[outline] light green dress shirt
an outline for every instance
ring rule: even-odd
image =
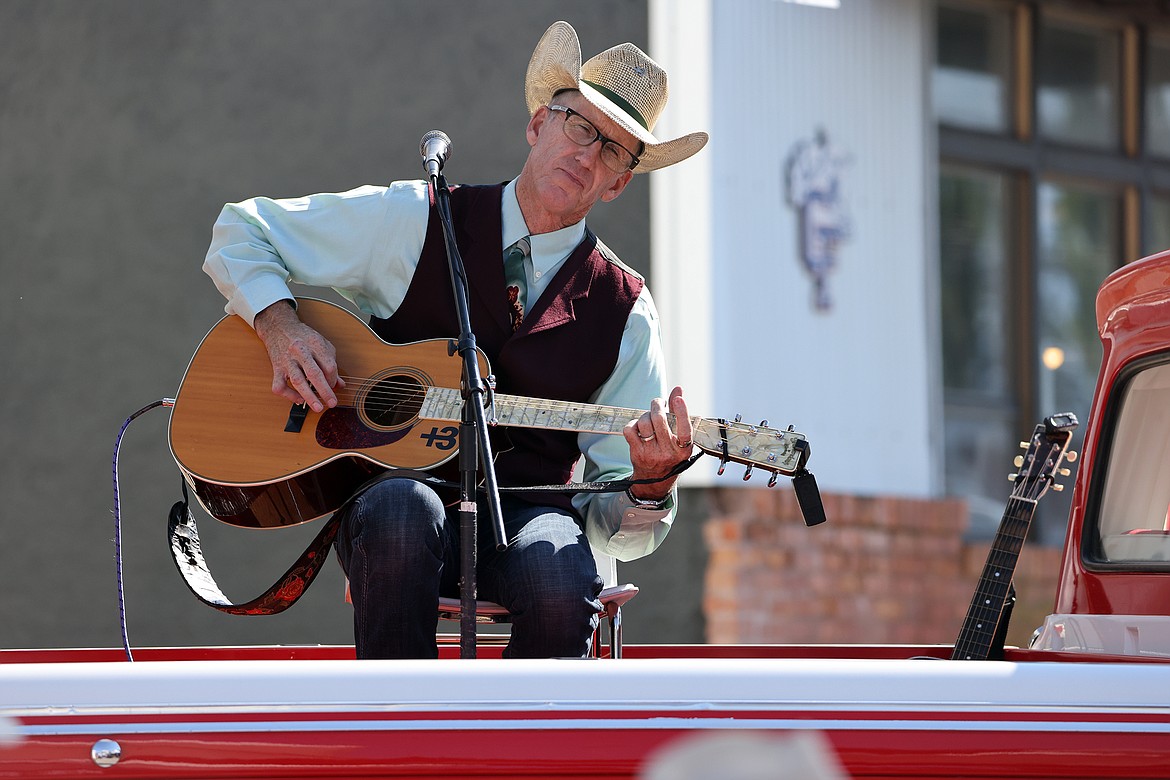
[[[429,211],[428,187],[424,181],[402,181],[386,186],[364,186],[350,191],[288,199],[256,198],[225,206],[213,228],[212,241],[203,267],[227,300],[225,310],[252,323],[257,313],[275,302],[293,297],[289,282],[333,288],[366,314],[386,318],[392,315],[403,301],[418,263],[426,233]],[[615,369],[589,402],[602,405],[646,409],[653,398],[665,398],[667,391],[658,315],[645,285],[626,322]],[[580,493],[572,501],[584,518],[587,537],[594,549],[621,560],[632,560],[651,553],[664,539],[674,518],[674,494],[663,511],[633,506],[625,493]],[[532,256],[526,267],[529,308],[547,290],[549,282],[586,233],[584,221],[554,232],[530,236]],[[583,477],[586,481],[621,479],[632,473],[628,446],[623,436],[581,433],[577,440],[584,459]],[[501,264],[505,248],[529,233],[517,200],[514,180],[505,187],[502,204]]]

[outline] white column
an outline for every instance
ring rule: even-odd
[[[712,267],[712,149],[710,145],[686,161],[649,175],[651,179],[651,253],[652,291],[662,319],[665,352],[671,382],[683,387],[692,414],[714,416]],[[654,132],[658,138],[673,138],[693,131],[711,131],[712,33],[712,0],[649,0],[649,53],[669,74],[670,96],[668,105]],[[706,470],[692,469],[683,476],[683,484],[696,485],[709,481]]]

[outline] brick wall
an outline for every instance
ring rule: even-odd
[[[711,514],[703,529],[709,556],[703,600],[708,643],[954,643],[991,542],[965,542],[962,536],[968,522],[965,503],[957,499],[929,500],[824,494],[828,523],[812,528],[805,527],[792,490],[715,488],[710,491]],[[1015,581],[1019,598],[1008,632],[1008,644],[1024,645],[1052,606],[1060,556],[1058,548],[1024,547]]]

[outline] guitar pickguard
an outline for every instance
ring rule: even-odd
[[[343,451],[368,449],[396,443],[402,440],[413,430],[414,426],[410,425],[391,430],[373,429],[365,425],[354,407],[337,407],[323,412],[316,426],[316,443],[326,449]]]

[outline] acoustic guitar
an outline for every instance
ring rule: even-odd
[[[220,320],[200,343],[178,390],[170,422],[170,447],[175,460],[203,507],[214,517],[232,525],[263,528],[302,524],[335,511],[363,482],[391,467],[426,471],[456,456],[461,412],[461,357],[450,355],[446,338],[393,346],[382,340],[361,320],[339,305],[298,297],[298,316],[334,344],[345,384],[336,407],[317,414],[304,405],[295,405],[271,392],[272,366],[262,343],[245,321],[233,315]],[[791,476],[802,470],[809,451],[806,438],[798,432],[727,420],[691,417],[694,445],[724,462],[737,462],[753,468]],[[495,394],[491,424],[616,435],[645,410]],[[487,358],[480,354],[481,375],[490,374]]]

